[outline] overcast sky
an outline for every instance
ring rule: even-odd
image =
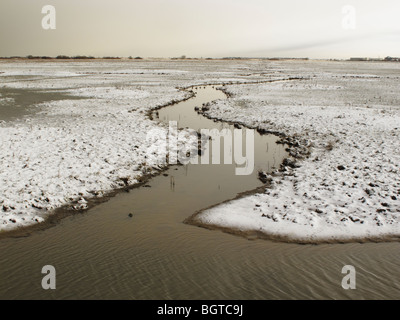
[[[0,56],[57,55],[130,56],[157,57],[174,57],[183,55],[195,57],[254,56],[277,57],[346,58],[353,56],[368,56],[373,57],[400,56],[400,0],[275,0],[112,0],[0,0]],[[41,8],[46,5],[53,5],[56,10],[56,30],[43,30]],[[343,13],[343,6],[353,6],[355,10],[355,30],[348,22],[348,15]]]

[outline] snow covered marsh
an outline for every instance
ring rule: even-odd
[[[153,145],[146,139],[147,133],[158,128],[166,129],[163,125],[149,119],[147,113],[151,110],[178,100],[189,98],[190,93],[176,89],[194,85],[235,81],[261,80],[274,76],[274,72],[263,77],[258,74],[260,69],[271,70],[269,64],[256,62],[204,61],[152,61],[70,61],[66,62],[52,61],[0,61],[0,86],[6,89],[40,91],[80,97],[80,100],[64,98],[56,101],[37,102],[37,113],[12,121],[0,121],[0,232],[41,222],[56,209],[68,205],[78,210],[87,208],[89,200],[99,198],[113,190],[136,184],[145,175],[156,172],[166,166],[164,157],[149,156],[148,151]]]
[[[399,86],[400,66],[396,64],[362,64],[326,62],[310,62],[303,64],[287,62],[290,72],[303,75],[307,80],[240,86],[227,86],[226,90],[233,96],[229,100],[213,103],[206,116],[225,120],[241,122],[247,126],[284,134],[282,141],[288,143],[291,156],[278,171],[271,175],[272,185],[262,193],[231,201],[202,212],[195,217],[196,222],[208,226],[227,228],[241,232],[257,232],[268,238],[305,242],[397,239],[400,234],[400,100]]]
[[[82,100],[63,100],[49,103],[49,106],[42,106],[42,111],[35,118],[11,124],[3,124],[1,128],[1,181],[2,229],[10,228],[13,224],[24,225],[36,221],[43,221],[43,214],[71,202],[79,202],[73,206],[77,209],[85,209],[87,197],[101,196],[108,191],[137,183],[142,176],[162,167],[163,159],[148,158],[146,139],[147,132],[156,127],[155,123],[146,118],[146,110],[161,100],[148,92],[129,90],[129,97],[114,98],[111,107],[108,101],[101,98]],[[185,94],[166,89],[157,91],[165,102],[172,98],[182,98]],[[113,91],[113,88],[103,89]],[[99,90],[93,90],[94,95]]]
[[[205,211],[195,218],[202,224],[213,225],[246,231],[260,231],[269,236],[309,241],[385,237],[399,234],[399,100],[398,86],[400,73],[398,64],[369,63],[265,61],[180,61],[144,60],[140,61],[94,61],[64,62],[0,61],[0,89],[35,90],[79,97],[81,99],[63,99],[38,103],[36,113],[14,121],[0,121],[0,232],[41,222],[58,208],[68,206],[78,209],[86,209],[92,199],[100,198],[109,192],[139,182],[145,174],[157,172],[165,166],[164,157],[148,156],[148,149],[155,146],[146,140],[146,134],[156,128],[166,129],[162,124],[150,120],[147,115],[150,110],[190,96],[188,92],[176,89],[195,85],[224,83],[269,81],[297,77],[304,79],[252,85],[231,85],[224,87],[232,96],[229,100],[213,103],[207,116],[243,123],[247,126],[282,133],[282,141],[288,144],[292,160],[286,161],[283,170],[267,177],[272,179],[272,186],[263,193],[236,200]],[[0,97],[3,104],[13,103]]]

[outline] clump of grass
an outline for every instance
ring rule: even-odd
[[[332,151],[334,147],[335,143],[335,142],[331,140],[332,141],[330,141],[326,144],[325,149],[328,151]]]

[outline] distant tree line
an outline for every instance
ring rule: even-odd
[[[39,60],[37,59],[43,60],[54,59],[63,60],[74,59],[78,60],[82,59],[104,59],[113,60],[122,59],[121,57],[107,56],[101,57],[87,56],[83,55],[71,56],[63,55],[59,55],[55,57],[45,56],[39,56],[29,55],[25,57],[20,56],[0,57],[0,59],[26,59]],[[144,59],[140,57],[138,57],[132,58],[130,55],[129,59]]]
[[[386,56],[384,60],[387,61],[391,61],[400,62],[400,58],[398,57],[392,57],[388,56],[387,58]]]

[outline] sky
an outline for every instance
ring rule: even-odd
[[[394,0],[242,0],[58,0],[0,0],[0,56],[16,56],[39,55],[53,56],[62,55],[92,55],[98,57],[106,56],[177,57],[184,55],[188,57],[291,57],[332,58],[400,56],[400,0]],[[52,5],[55,9],[55,29],[43,29],[42,20],[47,15],[42,13],[44,5]]]

